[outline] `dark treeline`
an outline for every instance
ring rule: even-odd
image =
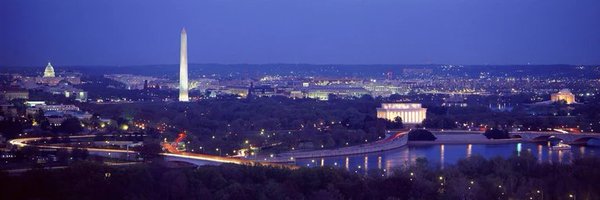
[[[247,139],[253,146],[267,146],[271,144],[283,142],[277,147],[286,150],[299,147],[301,143],[311,143],[312,147],[330,148],[348,145],[359,144],[384,138],[386,129],[397,129],[402,127],[401,121],[390,121],[376,118],[375,112],[381,101],[366,96],[353,100],[338,99],[329,101],[321,101],[310,99],[296,100],[280,97],[239,100],[234,98],[228,99],[209,100],[193,103],[149,103],[114,105],[88,105],[87,109],[92,110],[100,115],[124,120],[139,121],[149,121],[149,125],[160,127],[167,124],[166,136],[170,139],[174,138],[179,131],[187,130],[188,136],[186,140],[190,141],[189,147],[198,149],[202,146],[204,152],[213,151],[217,148],[222,149],[224,154],[240,148]]]
[[[110,117],[122,122],[143,120],[152,126],[164,124],[169,125],[164,135],[171,141],[178,132],[184,130],[189,133],[187,140],[191,142],[188,147],[198,150],[202,147],[202,152],[213,153],[218,147],[225,154],[231,154],[233,150],[243,148],[246,140],[254,146],[269,146],[276,143],[280,144],[277,148],[282,151],[304,147],[329,148],[360,144],[378,139],[385,136],[384,131],[403,127],[401,121],[389,121],[376,118],[376,108],[383,102],[394,101],[394,98],[386,99],[365,96],[357,99],[335,99],[328,101],[321,101],[310,99],[290,99],[281,97],[246,99],[226,98],[205,100],[192,103],[147,103],[104,105],[87,104],[82,107],[104,117]],[[537,130],[564,126],[571,127],[578,127],[587,132],[600,130],[599,125],[600,113],[596,104],[575,105],[573,109],[566,105],[558,104],[547,107],[558,110],[569,110],[570,116],[547,116],[533,115],[523,108],[518,108],[505,112],[496,112],[485,106],[459,107],[444,107],[424,104],[428,109],[427,119],[422,123],[425,128],[442,129],[467,128],[462,125],[510,130],[520,128],[524,130]],[[308,143],[312,145],[302,145]]]
[[[66,169],[54,170],[35,170],[12,176],[0,173],[0,199],[239,199],[428,199],[568,199],[570,194],[579,199],[599,199],[600,195],[597,184],[600,180],[600,158],[590,158],[575,160],[571,165],[538,163],[534,157],[528,154],[521,154],[506,159],[498,157],[489,160],[476,156],[459,161],[456,165],[440,170],[431,168],[424,159],[418,159],[416,164],[410,167],[394,170],[390,176],[382,176],[383,172],[371,171],[365,175],[327,167],[319,168],[302,168],[293,170],[265,167],[230,165],[175,168],[168,168],[160,162],[129,167],[116,168],[85,162],[77,163]]]

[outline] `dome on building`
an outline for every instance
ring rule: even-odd
[[[567,104],[571,104],[575,103],[575,95],[571,93],[572,92],[568,89],[563,89],[558,92],[553,94],[551,94],[551,101],[554,102],[563,102],[563,101]]]
[[[43,77],[55,77],[55,74],[54,69],[50,62],[49,61],[44,71],[44,73]]]

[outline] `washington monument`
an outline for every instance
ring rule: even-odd
[[[187,102],[189,101],[188,90],[188,72],[187,51],[187,36],[185,28],[183,28],[181,32],[181,37],[180,58],[180,72],[179,97],[179,101],[182,102]]]

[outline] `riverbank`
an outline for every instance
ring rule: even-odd
[[[408,140],[407,133],[405,132],[372,143],[354,146],[346,147],[335,149],[330,149],[310,151],[295,151],[287,152],[267,157],[261,157],[249,158],[252,160],[269,162],[274,163],[287,163],[294,162],[295,159],[311,158],[320,157],[331,157],[349,155],[368,154],[366,153],[380,152],[400,148],[406,146]]]
[[[393,138],[389,138],[371,143],[362,145],[325,150],[305,151],[295,151],[278,154],[273,157],[262,157],[252,158],[255,160],[265,161],[278,163],[281,162],[292,162],[296,159],[343,156],[379,152],[391,150],[408,146],[409,145],[424,145],[447,144],[505,144],[522,142],[522,138],[500,139],[495,140],[486,138],[483,134],[477,132],[434,132],[434,135],[438,138],[434,141],[407,141],[406,133]]]
[[[524,141],[520,138],[502,139],[489,139],[485,137],[485,136],[481,134],[465,133],[459,134],[461,133],[450,133],[452,134],[440,133],[433,133],[438,138],[434,141],[408,141],[408,145],[421,145],[444,144],[497,144],[516,143]]]

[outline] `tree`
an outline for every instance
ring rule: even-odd
[[[423,129],[417,129],[410,131],[408,134],[408,140],[411,141],[433,141],[437,139],[430,131]]]
[[[22,133],[24,128],[22,124],[18,121],[14,120],[3,120],[5,121],[0,121],[0,131],[5,138],[10,139],[16,138],[18,135]]]
[[[145,143],[140,149],[140,156],[145,160],[151,160],[160,157],[160,155],[158,155],[162,152],[162,148],[161,145],[156,142],[145,142]]]
[[[395,128],[400,129],[404,127],[403,125],[403,121],[401,117],[400,116],[396,116],[394,119],[394,122],[393,120]]]
[[[89,155],[89,153],[87,149],[78,148],[74,148],[73,150],[72,148],[71,154],[74,160],[85,160]]]
[[[507,139],[509,138],[509,134],[507,130],[493,129],[489,129],[485,131],[484,135],[489,139]]]
[[[62,163],[68,163],[69,160],[71,155],[68,150],[64,148],[61,148],[57,150],[56,153],[57,160]]]
[[[423,126],[428,128],[445,129],[449,129],[456,128],[456,126],[455,121],[448,117],[438,116],[433,115],[431,116],[427,116],[427,118],[422,122]]]
[[[60,127],[59,130],[65,133],[69,134],[73,134],[81,132],[83,129],[83,128],[80,121],[76,118],[71,117],[66,119],[62,122]]]
[[[43,130],[48,131],[52,129],[52,127],[49,122],[48,120],[42,120],[40,123],[40,128]]]
[[[39,149],[36,147],[30,146],[26,146],[22,148],[21,147],[20,153],[21,151],[21,154],[24,158],[31,159],[38,155],[39,153]]]

